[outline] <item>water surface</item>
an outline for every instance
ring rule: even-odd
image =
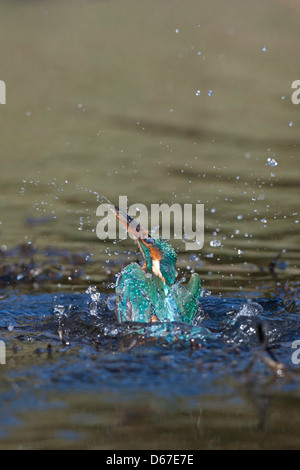
[[[1,212],[0,319],[1,337],[7,345],[7,364],[1,366],[0,448],[168,448],[299,448],[299,370],[291,360],[292,342],[299,339],[299,107],[291,102],[291,83],[299,78],[299,6],[290,0],[243,3],[231,0],[221,9],[218,1],[165,1],[155,5],[150,0],[49,2],[4,2],[0,4],[1,77],[7,85],[7,104],[0,107],[0,194]],[[202,250],[187,253],[181,241],[172,242],[178,253],[178,280],[198,271],[203,281],[202,312],[197,326],[175,325],[169,330],[158,331],[139,325],[119,325],[115,322],[113,288],[116,274],[127,264],[140,258],[132,241],[99,241],[96,236],[96,210],[102,195],[117,203],[119,195],[127,195],[129,203],[205,204],[205,242]],[[256,332],[261,325],[274,357],[286,367],[283,375],[269,365],[271,357]],[[99,305],[93,305],[85,289],[94,284],[101,293]],[[213,335],[208,337],[201,328],[208,328]]]

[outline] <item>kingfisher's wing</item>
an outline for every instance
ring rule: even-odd
[[[117,314],[118,320],[122,322],[125,321],[150,322],[155,316],[157,305],[157,295],[151,284],[150,280],[140,266],[136,263],[130,263],[122,272],[119,277],[116,285],[117,307]]]
[[[124,269],[118,279],[116,286],[116,294],[117,298],[116,305],[116,311],[119,322],[128,321],[145,322],[162,321],[160,322],[171,321],[180,321],[180,317],[176,303],[172,297],[165,292],[165,286],[159,278],[150,273],[147,274],[137,263],[132,263]]]
[[[201,281],[200,277],[197,273],[193,273],[191,277],[189,282],[185,285],[176,285],[172,286],[171,294],[174,299],[176,303],[182,321],[189,323],[192,323],[196,316],[199,311],[200,303],[201,285]]]

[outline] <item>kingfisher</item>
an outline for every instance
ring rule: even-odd
[[[176,265],[177,255],[170,243],[159,237],[154,239],[150,233],[125,212],[114,205],[114,214],[135,240],[143,257],[143,266],[134,262],[125,267],[119,275],[116,284],[116,312],[119,322],[130,321],[147,323],[151,322],[169,322],[178,321],[192,324],[196,317],[200,307],[201,282],[200,277],[197,273],[193,273],[189,281],[186,285],[176,281]]]

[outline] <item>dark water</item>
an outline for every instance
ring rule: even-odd
[[[300,299],[280,297],[242,299],[229,296],[214,296],[202,297],[199,326],[181,324],[118,324],[114,318],[114,295],[102,294],[97,304],[91,302],[90,295],[81,293],[63,294],[22,293],[2,290],[1,305],[1,336],[7,345],[7,364],[1,366],[1,403],[1,448],[20,448],[146,448],[160,449],[193,448],[272,448],[297,446],[298,423],[297,412],[299,393],[299,371],[291,360],[293,351],[291,344],[300,334],[299,318]],[[263,329],[264,343],[259,340],[258,327]],[[291,427],[289,419],[296,413]]]
[[[150,449],[237,448],[299,448],[299,365],[292,362],[292,342],[300,340],[299,321],[299,196],[299,126],[300,106],[291,103],[292,82],[299,79],[299,5],[295,0],[227,1],[221,9],[218,0],[112,1],[75,0],[10,2],[0,1],[0,79],[6,81],[7,105],[0,105],[0,337],[6,344],[6,365],[0,364],[0,448],[52,448]],[[171,240],[178,253],[178,280],[194,271],[200,274],[203,286],[202,308],[196,325],[118,325],[114,315],[114,278],[126,264],[140,259],[132,240],[103,242],[96,237],[96,209],[103,195],[116,204],[120,195],[127,195],[129,203],[205,204],[205,237],[203,249],[187,253],[182,242]],[[97,305],[85,291],[95,285],[101,294]]]

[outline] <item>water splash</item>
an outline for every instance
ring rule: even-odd
[[[245,345],[250,344],[254,341],[256,344],[257,340],[257,326],[259,322],[263,322],[265,318],[265,313],[263,307],[259,304],[255,302],[250,302],[241,305],[238,311],[229,311],[227,314],[228,318],[224,332],[228,343],[233,344],[241,344]]]
[[[92,301],[95,302],[99,302],[100,300],[100,294],[97,288],[98,287],[91,285],[93,286],[89,286],[87,290],[86,288],[86,294],[90,295]]]
[[[100,301],[101,295],[96,286],[91,285],[86,290],[86,294],[90,295],[91,301],[91,302],[89,305],[89,307],[91,315],[98,315],[98,309]]]
[[[53,309],[53,312],[57,318],[63,318],[61,317],[66,316],[65,307],[64,305],[55,305]]]
[[[117,325],[107,325],[103,330],[103,335],[107,337],[117,337],[137,335],[142,338],[152,338],[158,340],[164,340],[171,344],[179,342],[188,342],[192,339],[198,339],[202,341],[205,341],[209,339],[217,338],[218,335],[213,333],[205,327],[188,325],[180,322],[150,323],[127,322]]]
[[[106,300],[106,305],[107,309],[111,312],[114,312],[116,308],[116,295],[114,294],[110,295],[109,295]]]

